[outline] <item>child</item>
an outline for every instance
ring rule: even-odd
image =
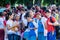
[[[41,18],[42,18],[41,15],[42,14],[38,12],[36,15],[36,18],[38,21],[37,20],[38,24],[38,40],[46,40],[44,36],[44,29]]]
[[[5,29],[4,24],[4,19],[2,17],[3,15],[1,11],[0,14],[0,40],[4,40]]]
[[[18,40],[20,40],[20,23],[19,19],[20,17],[17,13],[15,16],[16,21],[15,19],[14,23],[16,24],[17,22],[18,26],[16,30],[18,30],[16,32],[16,36]]]
[[[16,31],[18,31],[14,28],[19,25],[16,23],[14,26],[14,23],[12,19],[13,19],[13,15],[15,14],[9,13],[8,16],[7,27],[7,28],[8,40],[18,40],[16,36]]]
[[[36,36],[37,39],[38,37],[38,26],[39,16],[37,15],[40,15],[38,11],[34,16],[36,17],[33,19],[35,21],[34,26],[35,24],[37,29],[35,30]]]
[[[48,32],[47,35],[47,40],[56,40],[56,33],[55,26],[58,26],[59,24],[53,16],[52,18],[50,11],[48,10],[44,11],[46,12],[46,15],[48,18],[46,22],[46,26],[47,24],[46,28]]]
[[[29,25],[27,25],[29,30],[30,30],[28,34],[29,34],[27,40],[36,40],[35,28],[34,23],[33,25],[33,21],[30,14],[29,13],[28,11],[25,16],[26,20],[27,18],[28,24]]]

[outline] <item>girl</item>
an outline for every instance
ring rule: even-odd
[[[1,11],[0,14],[0,40],[4,40],[5,29],[4,24],[4,19],[2,17],[3,15]]]
[[[41,13],[37,12],[36,15],[35,22],[36,22],[38,26],[38,30],[37,28],[38,32],[37,30],[38,36],[38,40],[45,40],[44,33],[44,29],[41,18],[42,18],[41,15]]]
[[[16,31],[18,31],[17,28],[18,24],[13,22],[12,18],[13,20],[13,15],[14,14],[10,13],[8,15],[7,27],[7,28],[8,40],[18,40],[16,36]]]
[[[16,29],[19,31],[16,31],[16,36],[18,40],[20,40],[20,23],[19,18],[21,17],[17,14],[16,13],[15,18],[17,20],[13,21],[18,24],[18,28]]]
[[[29,25],[27,25],[29,30],[28,35],[28,36],[27,40],[36,40],[36,38],[35,29],[36,29],[33,23],[33,21],[31,16],[28,11],[25,16],[26,20],[27,18],[28,24]]]
[[[55,27],[59,26],[60,25],[57,21],[52,15],[51,17],[51,14],[49,10],[44,11],[46,12],[46,15],[48,18],[46,22],[46,28],[48,32],[47,35],[47,40],[56,40],[56,32]]]
[[[39,20],[38,23],[38,40],[46,40],[44,37],[44,29],[41,18],[41,14],[37,14],[38,20]]]

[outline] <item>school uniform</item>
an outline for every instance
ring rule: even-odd
[[[20,21],[21,21],[20,25],[21,29],[21,33],[22,33],[26,30],[27,26],[27,21],[24,16],[25,16],[25,13],[21,14],[20,15]]]
[[[38,23],[38,40],[45,40],[44,35],[44,28],[41,20],[39,20]]]
[[[36,34],[34,29],[30,29],[29,33],[29,37],[28,40],[36,40]],[[28,27],[31,28],[35,28],[34,24],[32,23],[34,22],[29,22],[29,23]]]
[[[37,28],[35,31],[36,35],[37,38],[38,36],[38,22],[39,20],[36,18],[32,19],[34,20],[33,23],[35,27],[36,28]]]
[[[13,21],[18,24],[19,24],[19,25],[18,29],[15,30],[19,30],[15,32],[15,37],[16,35],[17,40],[21,40],[21,36],[20,38],[21,34],[21,33],[19,29],[20,29],[20,21]]]
[[[7,28],[8,40],[20,40],[18,37],[18,36],[17,32],[10,30],[12,29],[8,30]],[[12,20],[8,20],[7,22],[7,26],[8,25],[12,28],[14,26]]]
[[[48,32],[47,36],[47,40],[56,40],[56,33],[55,29],[53,25],[49,25],[48,23],[51,22],[52,19],[53,23],[54,22],[57,20],[53,17],[51,18],[50,16],[47,21],[47,27]],[[50,19],[51,19],[51,20],[50,20]]]
[[[4,40],[4,36],[5,32],[4,27],[4,22],[3,18],[0,17],[0,40]]]
[[[47,40],[47,29],[45,27],[45,23],[47,20],[47,18],[46,17],[42,17],[41,19],[44,29],[44,34],[45,40]]]

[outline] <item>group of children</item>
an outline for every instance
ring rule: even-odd
[[[17,10],[19,11],[17,12],[18,13],[12,12],[5,10],[2,12],[0,12],[0,40],[4,40],[5,36],[6,36],[7,39],[8,37],[8,40],[56,40],[56,32],[55,27],[60,25],[57,21],[55,17],[53,16],[52,15],[51,11],[49,9],[43,10],[46,8],[42,8],[42,10],[38,7],[40,6],[36,6],[36,7],[35,11],[33,8],[29,10],[25,11],[23,7]],[[54,11],[54,10],[53,9],[53,11]],[[42,13],[42,11],[43,11],[43,12]]]

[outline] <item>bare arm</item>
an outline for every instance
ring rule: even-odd
[[[9,31],[11,28],[7,23],[7,27]]]
[[[45,29],[47,29],[47,23],[45,22],[44,21]]]
[[[53,23],[49,22],[47,23],[50,25],[59,26],[60,25],[57,21]]]

